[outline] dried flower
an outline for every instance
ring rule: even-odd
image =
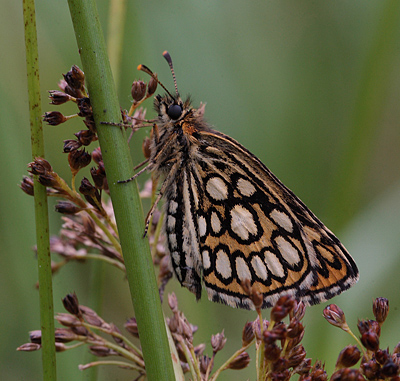
[[[376,298],[373,304],[373,313],[378,323],[381,324],[386,320],[389,310],[389,303],[388,299],[381,297],[377,298]]]
[[[353,366],[360,360],[361,354],[360,350],[355,346],[350,345],[346,347],[340,352],[340,353],[337,360],[336,365],[337,368],[348,368]]]
[[[214,355],[215,354],[221,350],[222,350],[225,345],[227,340],[224,335],[224,331],[222,331],[222,332],[215,335],[212,335],[211,340],[211,344],[213,351]]]
[[[131,88],[131,95],[134,101],[134,102],[138,102],[143,99],[146,93],[146,83],[141,80],[136,80],[138,81],[134,81]]]
[[[347,326],[344,313],[338,306],[334,304],[330,304],[324,309],[323,314],[324,318],[331,324],[340,328],[347,327]]]

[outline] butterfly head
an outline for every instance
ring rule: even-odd
[[[175,93],[174,95],[158,80],[157,75],[150,70],[146,65],[139,65],[138,69],[150,75],[166,92],[164,96],[158,95],[155,97],[154,106],[160,119],[164,122],[168,122],[175,123],[183,119],[192,111],[191,106],[191,102],[189,96],[184,102],[180,96],[177,85],[176,78],[170,54],[164,50],[163,55],[169,65],[174,82],[175,89]]]

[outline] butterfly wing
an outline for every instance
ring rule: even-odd
[[[273,305],[282,294],[291,295],[308,305],[322,302],[342,292],[358,280],[358,271],[354,261],[341,243],[290,190],[283,185],[258,159],[232,138],[215,131],[202,131],[196,137],[196,144],[192,141],[190,154],[183,164],[167,198],[166,230],[174,269],[182,285],[188,288],[200,298],[202,279],[210,300],[221,302],[234,307],[253,309],[253,304],[241,285],[247,278],[264,297],[263,308]]]

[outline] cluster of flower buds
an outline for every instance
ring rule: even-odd
[[[79,304],[76,294],[68,294],[63,300],[63,304],[68,313],[60,313],[56,315],[56,320],[65,328],[56,328],[55,335],[56,351],[61,352],[74,348],[75,345],[68,346],[68,343],[78,342],[87,344],[91,353],[98,357],[118,356],[125,359],[124,368],[137,370],[141,374],[145,374],[145,367],[142,353],[127,337],[123,336],[118,328],[112,323],[108,323],[103,319],[94,311],[88,307]],[[30,334],[30,342],[22,345],[17,349],[21,351],[33,351],[41,349],[41,331],[32,331]],[[108,361],[98,361],[78,366],[82,370],[102,364],[106,365]],[[134,321],[129,321],[126,325],[128,332],[133,332]],[[109,338],[104,337],[108,335]]]
[[[223,370],[228,369],[239,370],[247,367],[250,361],[249,355],[242,349],[237,351],[235,355],[211,376],[211,372],[213,369],[215,356],[224,348],[227,341],[223,331],[211,336],[212,357],[205,355],[204,352],[206,345],[203,343],[193,347],[193,336],[198,328],[189,323],[183,313],[179,310],[176,295],[173,293],[168,296],[168,304],[173,314],[171,318],[167,318],[167,323],[173,338],[181,364],[182,370],[188,372],[197,369],[203,380],[215,379],[216,375]],[[195,371],[194,378],[197,380]]]
[[[376,298],[373,304],[373,313],[376,320],[359,320],[358,324],[358,328],[360,335],[359,345],[363,353],[362,357],[360,350],[357,346],[348,346],[341,351],[336,363],[336,371],[332,376],[331,380],[368,380],[383,380],[400,381],[400,343],[396,346],[391,355],[388,349],[380,349],[380,341],[381,327],[387,317],[389,310],[389,301],[385,298]],[[323,314],[326,320],[331,324],[342,329],[355,337],[346,323],[344,312],[337,306],[333,304],[325,308]],[[360,369],[350,368],[357,364],[361,358]]]

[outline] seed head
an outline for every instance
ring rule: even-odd
[[[386,320],[389,310],[389,303],[388,299],[381,297],[377,298],[376,298],[373,304],[373,312],[377,322],[381,324]]]
[[[344,329],[342,328],[347,327],[347,325],[344,313],[337,305],[333,304],[331,304],[324,309],[323,314],[324,318],[331,324],[338,327]]]

